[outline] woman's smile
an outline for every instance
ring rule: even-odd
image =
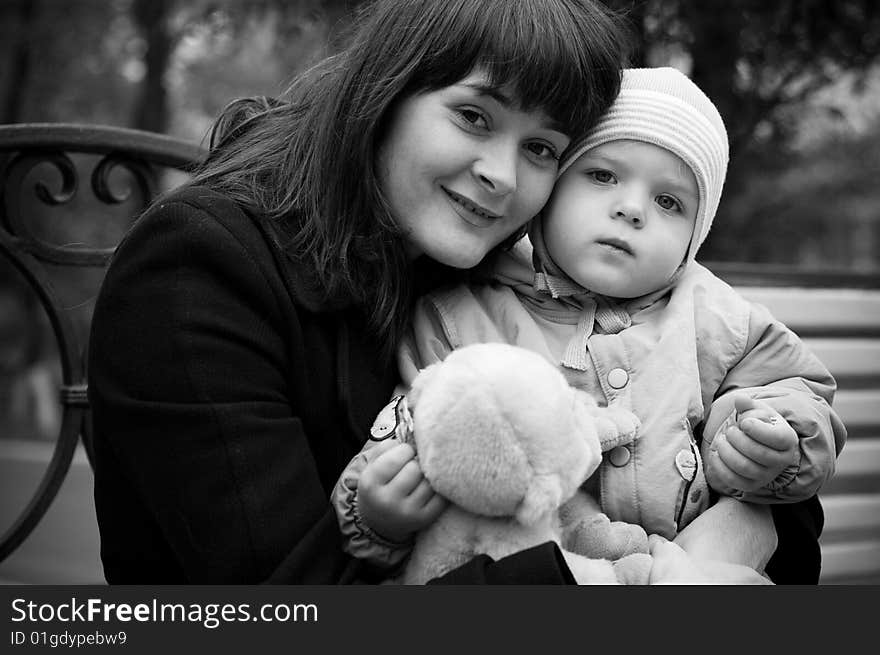
[[[485,207],[460,194],[445,187],[440,186],[450,199],[453,207],[456,211],[466,222],[475,227],[488,227],[498,220],[503,218],[503,215],[491,211]]]

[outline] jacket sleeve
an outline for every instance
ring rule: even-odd
[[[744,354],[725,376],[712,404],[705,424],[703,448],[704,458],[714,438],[731,420],[735,420],[734,395],[743,393],[767,403],[779,412],[799,436],[799,459],[762,489],[749,493],[720,489],[746,501],[760,503],[790,503],[812,497],[833,474],[837,457],[846,441],[846,429],[831,405],[837,385],[830,373],[793,332],[776,319],[763,307],[753,304],[750,312],[748,336]]]
[[[410,553],[414,541],[397,542],[387,539],[373,530],[360,515],[358,500],[358,491],[361,474],[373,455],[373,448],[381,441],[368,439],[361,450],[344,469],[334,488],[331,501],[337,516],[345,552],[391,573]],[[372,435],[380,439],[392,438],[405,443],[411,442],[412,422],[404,396],[396,396],[378,415],[371,429]],[[405,416],[400,409],[402,404]]]
[[[248,247],[205,207],[172,201],[158,206],[134,228],[117,251],[96,308],[90,351],[90,391],[96,431],[118,470],[111,474],[130,485],[157,537],[149,545],[124,540],[106,514],[101,526],[104,545],[135,564],[149,558],[149,549],[160,545],[176,568],[175,578],[194,583],[335,583],[353,580],[356,563],[340,549],[338,529],[300,409],[290,404],[288,351],[303,335],[289,335],[290,325],[281,318],[280,303],[290,302],[269,279],[267,256]],[[96,503],[102,508],[120,504],[111,488],[102,486],[108,468],[96,466]],[[142,548],[138,558],[120,551]],[[161,570],[151,582],[164,582]]]

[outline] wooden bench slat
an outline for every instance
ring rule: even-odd
[[[833,406],[849,430],[863,430],[880,425],[880,387],[869,389],[842,389],[836,393]]]
[[[822,545],[822,568],[820,576],[820,584],[832,584],[836,582],[856,582],[861,579],[871,578],[880,575],[880,540],[866,540]]]
[[[872,438],[870,439],[853,439],[848,441],[844,447],[838,459],[834,478],[840,477],[872,475],[880,477],[880,438]]]
[[[872,532],[880,529],[880,493],[875,494],[836,494],[820,497],[825,515],[825,524],[823,532],[823,540],[833,540],[836,533],[856,531]]]
[[[782,321],[795,331],[805,330],[814,332],[818,330],[880,332],[880,290],[868,289],[812,289],[789,287],[738,287],[739,291],[748,299],[768,307],[775,317]]]
[[[851,377],[876,378],[880,387],[880,339],[860,338],[805,338],[804,342],[832,373],[838,379]]]

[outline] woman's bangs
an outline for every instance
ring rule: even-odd
[[[526,111],[541,110],[565,132],[571,135],[578,134],[587,129],[593,113],[596,79],[591,66],[597,64],[597,57],[590,49],[583,34],[579,34],[569,25],[542,24],[536,21],[520,20],[511,25],[510,16],[500,16],[502,28],[485,29],[477,62],[485,68],[492,87],[512,89],[516,96],[520,108]],[[616,62],[610,61],[610,66],[617,70]]]
[[[518,103],[518,108],[527,111],[541,110],[567,135],[578,134],[587,129],[590,116],[592,90],[590,80],[572,66],[563,65],[562,60],[554,55],[542,57],[543,52],[527,52],[509,56],[488,55],[482,60],[492,87],[512,89]]]
[[[407,44],[420,43],[423,56],[407,87],[410,92],[438,89],[455,83],[477,69],[485,70],[490,86],[511,91],[516,97],[518,108],[527,111],[540,110],[564,132],[573,138],[584,134],[617,91],[613,81],[621,63],[620,51],[612,34],[612,25],[604,12],[597,7],[564,0],[449,0],[444,5],[429,3],[431,9],[425,13],[420,33],[407,35]]]

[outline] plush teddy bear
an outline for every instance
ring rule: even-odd
[[[632,413],[618,408],[600,408],[590,395],[569,385],[560,371],[534,352],[504,344],[477,344],[454,351],[443,361],[425,368],[414,381],[408,401],[412,417],[415,447],[423,473],[436,491],[451,502],[434,524],[417,535],[414,548],[399,581],[408,584],[422,584],[484,553],[496,559],[551,540],[559,543],[577,582],[585,584],[646,583],[651,564],[646,533],[638,526],[610,521],[579,487],[598,468],[603,451],[635,439],[640,422]]]

